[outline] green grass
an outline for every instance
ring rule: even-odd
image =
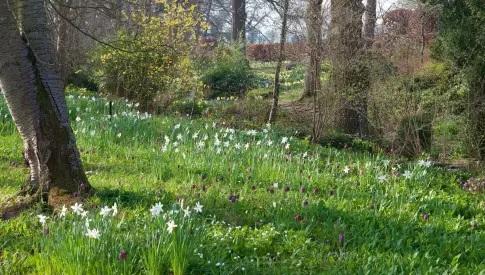
[[[285,70],[285,63],[280,74],[281,87],[280,96],[280,102],[291,102],[299,100],[302,96],[304,85],[304,76],[305,70],[303,65],[294,63],[298,65],[291,70]],[[252,62],[251,65],[254,72],[258,79],[269,81],[269,87],[264,87],[264,86],[249,92],[249,95],[254,96],[272,94],[274,85],[272,84],[274,80],[276,64],[275,62]],[[295,62],[287,62],[287,64],[293,63]]]
[[[40,206],[25,212],[19,217],[0,223],[0,274],[167,274],[171,271],[177,274],[329,274],[451,273],[462,274],[478,274],[485,271],[485,237],[484,196],[482,192],[471,192],[455,181],[460,175],[436,167],[404,162],[390,156],[319,147],[284,135],[284,130],[263,128],[252,131],[227,129],[223,122],[204,119],[190,120],[178,117],[152,117],[138,113],[134,105],[115,101],[116,118],[108,119],[108,108],[104,100],[72,94],[68,99],[72,124],[90,182],[98,190],[94,196],[83,201],[79,198],[90,220],[73,213],[68,205],[66,217],[59,216],[60,208],[44,215],[49,217],[45,226],[39,222]],[[7,113],[6,104],[0,103],[0,156],[0,194],[2,199],[15,193],[29,173],[26,169],[11,163],[21,163],[21,142]],[[115,216],[101,217],[100,212],[104,206],[112,207],[115,202],[119,211]],[[163,203],[163,212],[152,217],[150,210],[158,202]],[[86,237],[87,227],[101,231],[99,239]],[[177,226],[171,234],[167,229],[167,224],[172,219]],[[193,206],[198,202],[203,205],[202,213],[195,213]],[[191,215],[184,218],[181,202],[185,210],[188,205]],[[395,174],[412,173],[410,180]],[[119,259],[122,251],[126,251],[126,259]],[[429,215],[428,221],[423,218],[424,212]],[[347,165],[350,173],[343,172]]]

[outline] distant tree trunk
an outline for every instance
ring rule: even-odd
[[[23,194],[30,194],[48,199],[50,204],[56,204],[66,196],[71,197],[78,189],[82,182],[87,190],[91,189],[84,172],[73,132],[69,123],[67,107],[64,95],[64,86],[58,69],[58,65],[48,25],[44,0],[22,0],[15,13],[20,21],[22,33],[12,12],[12,0],[0,1],[0,49],[0,86],[14,121],[20,133],[24,146],[24,156],[30,167],[30,176],[23,189]]]
[[[208,5],[207,10],[205,14],[205,21],[207,22],[211,22],[211,17],[210,17],[212,9],[212,4],[213,4],[212,0],[208,0]],[[209,28],[205,28],[203,37],[207,37],[208,32],[209,30]]]
[[[245,37],[246,29],[246,20],[247,16],[246,11],[246,0],[232,0],[232,35],[231,40],[234,42],[239,43],[245,53],[246,39],[246,35]]]
[[[284,49],[286,40],[287,22],[288,13],[289,5],[289,0],[284,0],[284,4],[282,16],[282,27],[280,35],[279,54],[276,68],[274,81],[273,100],[269,118],[269,123],[274,123],[276,119],[277,114],[278,102],[279,98],[280,80],[280,73],[284,56]]]
[[[69,18],[70,8],[68,7],[72,5],[72,0],[59,0],[59,13],[63,16],[59,16],[58,35],[57,39],[56,52],[59,64],[61,78],[65,86],[67,79],[69,75],[72,71],[70,64],[69,51],[69,43],[70,39],[69,24],[66,18]]]
[[[332,17],[330,31],[330,57],[333,67],[332,73],[330,81],[334,92],[339,94],[340,99],[341,111],[336,115],[338,119],[338,129],[345,133],[353,135],[362,135],[366,133],[365,124],[367,105],[367,96],[368,78],[365,74],[362,59],[363,48],[362,27],[362,16],[364,11],[364,7],[360,0],[331,0],[331,12]]]
[[[365,8],[364,19],[364,28],[363,33],[365,42],[365,46],[368,50],[372,47],[374,39],[376,20],[377,20],[376,15],[376,0],[367,0],[367,4]]]
[[[323,14],[322,16],[322,4],[323,0],[308,0],[306,12],[306,20],[308,40],[307,47],[309,54],[305,72],[305,85],[302,99],[308,97],[313,96],[313,94],[321,89],[321,83],[320,79],[321,69],[321,54],[323,45],[322,40]]]

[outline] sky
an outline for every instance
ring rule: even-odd
[[[279,38],[280,20],[279,16],[275,11],[267,16],[268,17],[262,24],[258,26],[259,30],[269,39],[273,42],[277,42]],[[409,6],[409,3],[414,0],[377,0],[377,18],[378,16],[377,25],[382,24],[382,16],[387,12],[394,9]],[[303,29],[298,30],[298,26],[294,25],[289,28],[293,29],[293,33],[304,32]],[[328,7],[331,0],[324,0],[323,3],[324,7]],[[304,6],[307,0],[300,0],[303,1],[298,3]],[[367,0],[363,0],[363,4],[365,5]],[[290,29],[290,37],[292,31]]]

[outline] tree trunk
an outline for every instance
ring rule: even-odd
[[[367,4],[365,8],[364,17],[364,25],[363,34],[365,42],[365,46],[368,50],[372,47],[374,39],[376,20],[377,20],[376,15],[376,0],[367,0]]]
[[[74,136],[68,118],[67,107],[63,91],[63,83],[57,65],[54,47],[48,27],[44,0],[25,0],[19,1],[18,9],[15,13],[20,21],[21,29],[18,25],[12,11],[12,1],[0,1],[0,49],[0,86],[14,121],[18,129],[24,144],[24,156],[30,167],[30,177],[23,189],[26,194],[40,195],[52,205],[62,202],[79,190],[80,184],[84,184],[87,192],[91,189],[84,172]],[[23,31],[21,35],[19,28]]]
[[[322,4],[323,0],[308,0],[306,15],[306,22],[308,39],[307,46],[309,55],[305,70],[305,85],[302,99],[308,97],[313,96],[313,94],[321,89],[321,83],[320,79],[321,69],[321,54],[323,45],[322,40],[322,29],[323,25]]]
[[[246,16],[247,18],[246,9],[246,0],[232,0],[232,36],[231,40],[234,42],[239,43],[245,53],[246,39],[245,35],[246,31],[245,24],[246,26]]]
[[[269,118],[269,123],[271,124],[275,122],[277,114],[278,102],[279,98],[280,80],[280,73],[284,56],[284,50],[286,39],[287,20],[288,14],[289,4],[289,0],[284,0],[283,14],[282,23],[282,27],[280,35],[279,55],[276,68],[274,81],[273,100]]]
[[[350,135],[362,135],[367,132],[365,124],[367,107],[366,93],[368,85],[368,78],[365,73],[365,68],[362,61],[364,45],[362,35],[362,15],[364,11],[363,4],[358,0],[332,0],[331,5],[332,18],[330,32],[330,57],[333,67],[332,73],[330,81],[334,92],[339,94],[340,99],[341,111],[337,114],[338,120],[338,130]]]
[[[59,18],[58,33],[56,49],[56,53],[58,60],[60,71],[61,78],[64,84],[67,84],[67,79],[72,70],[70,65],[69,54],[69,47],[70,33],[68,30],[69,24],[66,18],[69,18],[69,14],[70,10],[69,6],[72,4],[72,0],[59,0],[59,13],[63,16],[58,16]]]
[[[212,9],[212,0],[208,0],[208,5],[207,10],[205,14],[205,21],[209,23],[210,21],[211,23],[211,17],[210,17]],[[203,37],[207,37],[208,32],[210,28],[205,28]]]

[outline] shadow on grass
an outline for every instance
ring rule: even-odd
[[[97,189],[94,195],[91,199],[95,203],[98,199],[104,205],[112,205],[117,202],[118,207],[129,209],[145,209],[146,211],[156,202],[160,201],[163,203],[169,203],[174,201],[174,195],[170,192],[164,189],[134,189],[128,190],[121,187],[117,188],[104,187]]]

